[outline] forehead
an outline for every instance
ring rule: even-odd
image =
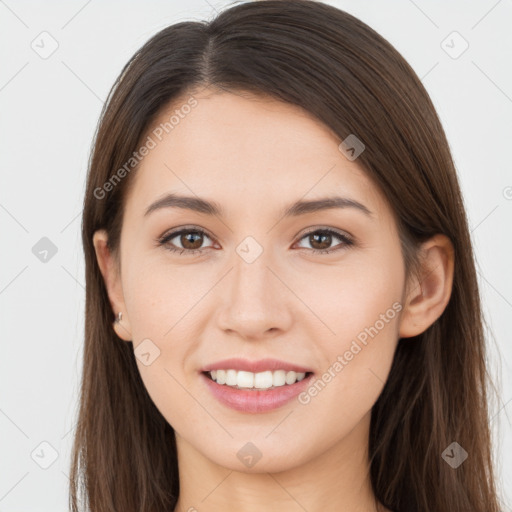
[[[355,161],[349,161],[338,149],[340,139],[326,126],[304,109],[266,96],[249,93],[205,90],[194,94],[184,95],[161,111],[143,139],[151,138],[151,148],[143,158],[135,174],[127,201],[142,214],[148,204],[163,194],[169,192],[212,198],[229,208],[261,210],[274,204],[278,208],[304,197],[310,199],[335,194],[353,198],[372,207],[373,212],[385,208],[379,192]]]

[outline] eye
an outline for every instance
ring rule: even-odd
[[[167,234],[157,240],[158,246],[164,246],[168,251],[189,255],[203,252],[205,248],[201,247],[205,238],[212,240],[211,237],[202,229],[194,227],[185,227]],[[324,254],[334,252],[353,245],[354,241],[347,235],[328,228],[324,228],[311,231],[302,236],[300,240],[306,240],[313,245],[310,252]],[[333,238],[341,241],[341,247],[336,248],[328,247],[332,244]],[[172,242],[175,238],[176,242]]]
[[[331,229],[323,228],[325,229],[317,229],[305,234],[300,240],[307,239],[308,242],[313,245],[311,252],[323,254],[335,252],[347,247],[351,246],[355,243],[349,236]],[[341,247],[335,248],[329,247],[331,244],[334,238],[341,240]],[[316,244],[319,248],[315,248]]]
[[[201,252],[204,250],[201,248],[204,238],[210,238],[208,234],[203,230],[198,228],[192,228],[183,228],[165,235],[160,239],[158,240],[158,244],[167,247],[165,248],[172,252],[178,252],[181,254],[185,253],[188,255]],[[177,243],[182,245],[176,247],[175,243],[170,242],[175,239],[177,239]]]

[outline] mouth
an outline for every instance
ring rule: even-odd
[[[276,376],[278,385],[274,386],[274,381],[270,384],[268,373],[272,373],[268,371],[260,372],[267,375],[259,377],[257,382],[251,383],[246,374],[250,372],[230,370],[226,371],[226,375],[219,374],[217,369],[217,374],[211,375],[212,371],[202,371],[199,375],[214,398],[224,406],[236,411],[246,413],[262,413],[269,412],[289,404],[294,398],[305,390],[311,383],[314,373],[310,371],[306,372],[298,379],[296,372],[286,372],[284,384],[282,375],[279,371],[273,372],[272,377]],[[217,382],[216,378],[222,382],[226,376],[227,382],[221,383]],[[238,386],[238,378],[243,386]],[[235,371],[237,380],[233,379]],[[289,385],[286,381],[288,378]]]
[[[277,389],[281,387],[290,387],[303,380],[308,379],[313,375],[313,372],[276,371],[274,372],[267,371],[259,373],[259,379],[257,374],[247,375],[252,372],[238,372],[235,370],[214,370],[210,371],[203,371],[202,374],[208,379],[218,385],[245,391],[267,391]]]

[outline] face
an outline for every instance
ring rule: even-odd
[[[241,471],[280,471],[303,464],[341,443],[369,414],[387,379],[399,335],[400,308],[406,282],[396,223],[384,197],[354,161],[348,160],[338,147],[341,140],[316,119],[298,107],[263,97],[207,90],[193,96],[197,102],[168,132],[153,131],[187,101],[188,96],[161,114],[148,134],[155,143],[142,160],[126,201],[120,248],[121,273],[119,282],[125,339],[133,340],[139,370],[150,397],[180,438],[215,464]],[[225,386],[208,381],[202,370],[212,364],[234,356],[253,362],[273,358],[308,370],[307,376],[299,382],[292,398],[271,409],[258,408],[258,400],[250,398],[241,409],[229,406],[211,390]],[[207,201],[219,208],[213,215],[206,209],[199,211],[168,204],[145,211],[168,194]],[[299,201],[309,202],[327,198],[342,197],[361,204],[318,209],[298,208],[286,215],[287,208]],[[252,470],[237,455],[250,441],[262,455]],[[282,398],[283,390],[286,386],[275,386]]]

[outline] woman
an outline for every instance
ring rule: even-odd
[[[125,66],[103,109],[90,162],[82,225],[86,267],[86,322],[83,383],[72,465],[71,506],[77,512],[79,488],[91,511],[218,511],[245,510],[498,512],[499,506],[494,483],[487,409],[487,374],[479,294],[470,237],[459,184],[443,129],[428,95],[414,71],[385,39],[359,20],[329,5],[303,0],[270,0],[234,5],[209,22],[182,22],[164,29],[148,41]]]

